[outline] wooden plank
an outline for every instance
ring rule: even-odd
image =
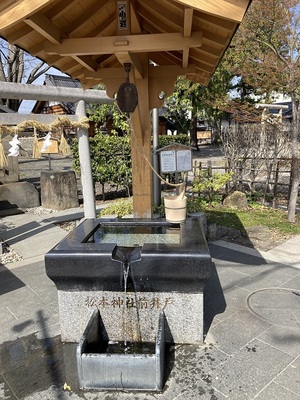
[[[101,37],[64,39],[61,44],[57,45],[47,42],[44,45],[44,50],[49,54],[59,54],[64,56],[83,55],[91,55],[110,54],[120,52],[140,52],[142,53],[160,51],[168,51],[181,50],[193,47],[200,47],[202,44],[202,32],[195,32],[188,38],[184,38],[181,33],[146,34],[141,35]]]
[[[6,37],[7,41],[11,44],[15,44],[19,39],[23,39],[32,32],[32,28],[29,26],[25,26],[21,29],[19,29],[13,32]]]
[[[29,18],[25,19],[25,22],[31,27],[38,32],[45,38],[51,42],[51,43],[58,44],[61,42],[62,37],[64,37],[64,35],[57,26],[52,23],[44,14],[40,13],[35,14]]]
[[[184,11],[184,17],[183,36],[186,37],[190,37],[192,33],[193,12],[193,9],[191,8],[185,8]],[[189,56],[190,49],[185,49],[183,50],[182,61],[182,67],[185,68],[188,66]]]
[[[96,71],[98,66],[97,62],[90,56],[84,56],[76,57],[78,56],[73,56],[74,60],[78,61],[78,63],[85,67],[87,69],[91,71]]]
[[[221,0],[216,1],[210,0],[174,0],[177,2],[185,6],[194,8],[194,9],[226,19],[240,23],[242,20],[250,2],[249,0],[233,0],[235,1]]]
[[[0,26],[2,31],[7,28],[11,27],[17,23],[22,21],[43,8],[48,5],[49,5],[57,0],[24,0],[19,2],[13,7],[6,12],[0,15]]]
[[[191,65],[187,68],[183,68],[180,66],[175,65],[157,66],[153,66],[149,65],[149,77],[153,77],[184,76],[187,74],[192,74],[197,72],[195,65]],[[123,68],[101,68],[94,72],[84,71],[84,76],[89,79],[113,79],[111,78],[125,79],[125,74]],[[142,79],[139,74],[136,79]]]

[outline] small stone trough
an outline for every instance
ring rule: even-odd
[[[155,343],[149,343],[145,344],[139,343],[134,344],[130,343],[120,347],[118,342],[109,342],[104,339],[101,333],[100,315],[99,311],[95,311],[92,316],[78,345],[76,354],[79,383],[81,389],[131,390],[161,391],[163,387],[164,355],[165,351],[165,338],[164,321],[165,317],[163,312],[160,313],[156,341]],[[114,350],[109,350],[110,345]],[[133,347],[132,351],[128,350]]]

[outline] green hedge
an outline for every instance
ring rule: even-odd
[[[172,136],[170,135],[163,135],[159,136],[159,148],[161,148],[169,145],[173,143],[179,143],[184,145],[189,146],[190,143],[189,136],[185,134],[181,134],[179,135]]]
[[[104,186],[108,184],[126,188],[129,195],[132,185],[132,175],[130,137],[126,136],[122,137],[106,135],[99,133],[89,139],[91,160],[92,175],[94,183],[98,182],[102,185],[103,197],[104,195]],[[78,149],[78,141],[76,138],[72,144],[73,166],[76,172],[80,174],[80,167]]]

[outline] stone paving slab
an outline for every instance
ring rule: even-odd
[[[298,356],[297,358],[292,361],[282,373],[278,375],[274,381],[277,384],[288,389],[290,391],[300,396],[300,378],[299,380],[300,372],[300,357]]]
[[[278,376],[278,374],[292,362],[293,357],[278,350],[256,339],[254,339],[241,348],[235,355],[219,366],[213,371],[213,386],[217,389],[231,400],[242,400],[252,399],[274,379]]]
[[[199,346],[177,345],[168,349],[164,391],[160,393],[129,392],[84,392],[78,390],[75,356],[75,347],[61,342],[58,319],[57,294],[55,287],[45,274],[43,256],[36,253],[31,259],[31,247],[22,246],[28,258],[12,265],[0,265],[0,316],[1,320],[0,341],[0,398],[11,400],[77,400],[81,399],[132,400],[156,399],[161,400],[217,400],[230,399],[247,400],[258,399],[265,400],[300,399],[300,344],[298,330],[276,326],[259,318],[248,309],[246,300],[251,293],[267,285],[295,289],[300,287],[300,272],[281,255],[276,261],[263,257],[255,250],[220,242],[209,244],[216,268],[206,286],[204,297],[206,339],[204,344]],[[42,228],[45,221],[31,233],[44,232],[40,237],[45,243],[45,232],[51,231]],[[26,244],[29,239],[25,229],[20,229],[19,234]],[[70,392],[63,389],[65,381],[72,387]],[[277,302],[275,309],[282,311],[284,304]]]

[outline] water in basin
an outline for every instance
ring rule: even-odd
[[[95,243],[116,243],[120,246],[141,246],[146,243],[155,243],[176,244],[180,244],[180,228],[178,224],[178,227],[160,226],[100,226],[94,234],[93,238]]]

